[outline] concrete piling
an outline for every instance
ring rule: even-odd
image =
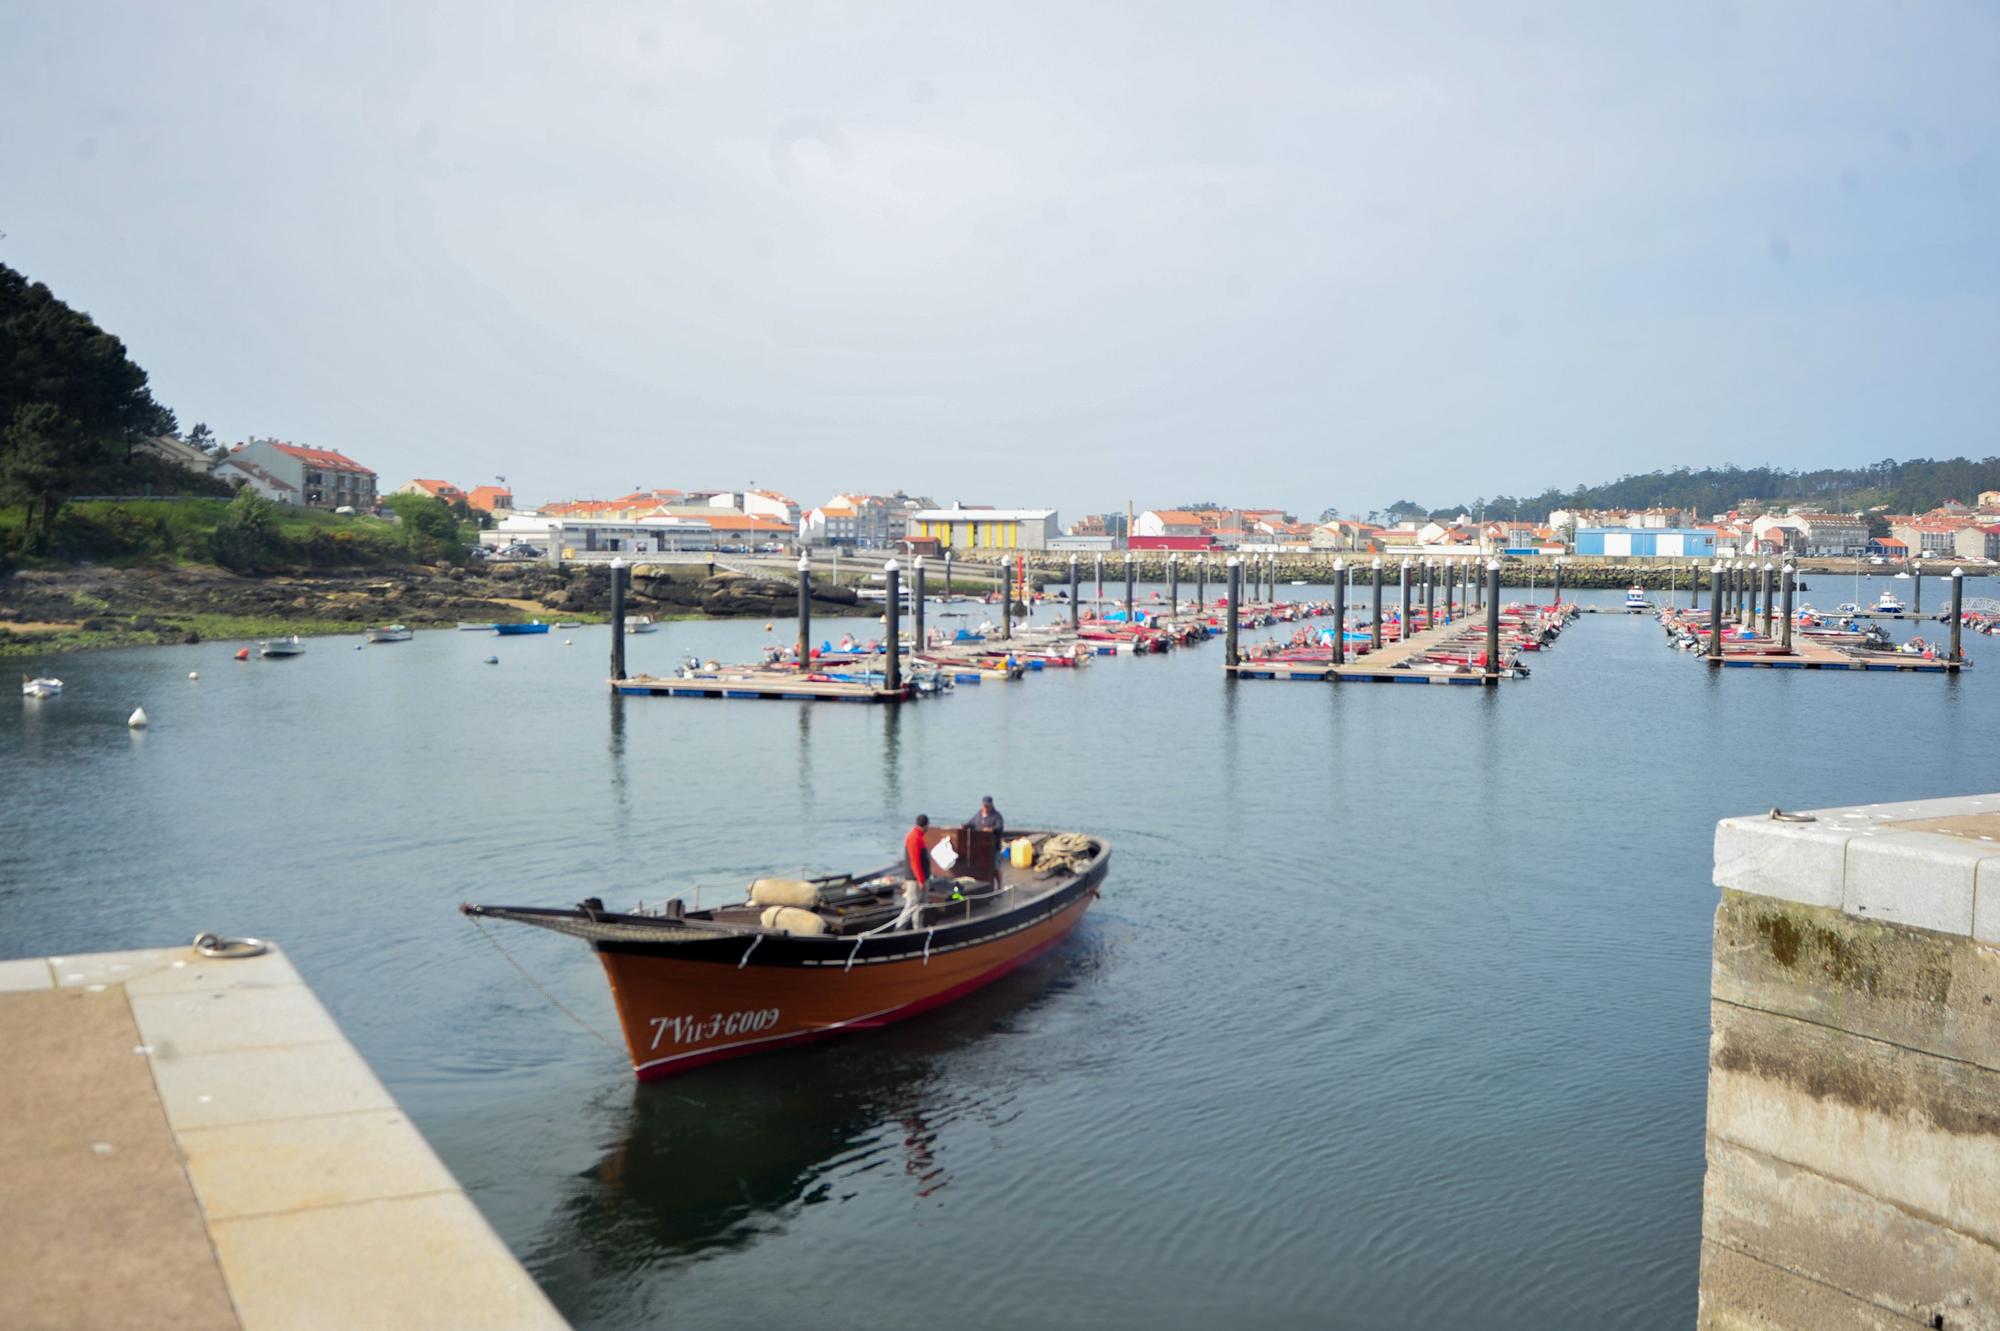
[[[1004,560],[1001,566],[1001,597],[1002,620],[1000,635],[1003,640],[1011,640],[1011,627],[1013,615],[1013,582]]]
[[[1071,628],[1074,633],[1080,628],[1080,559],[1074,552],[1069,558],[1069,588]]]
[[[1911,608],[1913,614],[1920,617],[1922,613],[1922,562],[1920,557],[1913,561],[1912,569],[1913,587],[1913,598]]]
[[[1699,610],[1701,590],[1700,583],[1700,565],[1696,563],[1690,563],[1690,610]]]
[[[1488,596],[1486,610],[1486,657],[1485,672],[1488,683],[1497,683],[1500,671],[1500,622],[1499,585],[1500,565],[1497,559],[1487,561],[1486,576]]]
[[[611,590],[611,627],[610,678],[614,681],[626,678],[625,647],[625,607],[628,570],[622,558],[614,558],[610,566]]]
[[[885,586],[886,634],[885,685],[892,694],[901,691],[901,658],[900,635],[901,599],[900,571],[896,561],[892,558],[884,567]]]
[[[1373,559],[1371,564],[1372,586],[1372,610],[1371,651],[1380,652],[1383,646],[1383,575],[1382,562],[1379,556]]]
[[[925,619],[926,615],[926,572],[924,556],[918,555],[913,558],[911,606],[912,612],[913,649],[919,653],[927,646]]]
[[[1427,557],[1423,564],[1423,574],[1424,582],[1423,593],[1426,627],[1434,627],[1437,623],[1435,607],[1436,595],[1437,569]]]
[[[1242,584],[1242,569],[1238,559],[1233,556],[1226,561],[1228,589],[1228,601],[1225,618],[1225,664],[1234,668],[1239,662],[1239,612]]]
[[[797,649],[798,665],[802,671],[810,669],[811,653],[810,643],[811,629],[811,564],[809,556],[802,555],[797,565],[798,579],[798,630]]]
[[[1102,554],[1097,554],[1095,558],[1095,599],[1099,612],[1101,616],[1104,597],[1103,558]]]
[[[1708,657],[1719,662],[1721,655],[1723,614],[1725,595],[1723,588],[1724,566],[1718,562],[1712,567],[1711,610],[1709,624]]]
[[[1760,570],[1761,616],[1762,621],[1761,634],[1766,638],[1771,637],[1773,616],[1772,605],[1773,583],[1776,571],[1774,565],[1767,561]]]
[[[1205,590],[1206,556],[1197,556],[1196,565],[1197,588],[1196,609],[1198,614],[1205,610]]]
[[[1949,659],[1955,662],[1963,660],[1962,645],[1964,576],[1962,568],[1954,567],[1951,574],[1951,598],[1949,650]]]
[[[1782,623],[1780,629],[1782,649],[1787,652],[1791,651],[1794,631],[1793,622],[1795,585],[1796,581],[1794,565],[1787,562],[1782,571],[1781,578],[1782,607],[1781,612]]]
[[[943,553],[945,583],[944,594],[948,601],[953,594],[952,568],[953,564],[953,553],[948,547]]]
[[[1345,663],[1346,589],[1347,585],[1346,568],[1343,560],[1336,558],[1334,567],[1333,598],[1334,640],[1331,660],[1336,667]]]
[[[1133,553],[1128,550],[1125,556],[1125,584],[1124,599],[1125,621],[1128,626],[1135,624],[1134,571],[1135,567]]]
[[[1169,616],[1177,616],[1179,612],[1179,570],[1177,554],[1170,553],[1167,560],[1168,570],[1169,592],[1167,604]]]

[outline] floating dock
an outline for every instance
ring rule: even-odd
[[[748,670],[740,671],[697,671],[687,675],[668,676],[636,675],[612,681],[613,691],[621,695],[638,696],[763,700],[830,701],[861,703],[902,703],[914,697],[914,686],[906,682],[893,689],[872,683],[821,678],[786,670]]]
[[[1896,673],[1957,674],[1967,663],[1963,657],[1954,657],[1947,649],[1930,654],[1822,642],[1801,631],[1795,631],[1788,650],[1780,639],[1761,636],[1730,639],[1728,633],[1743,629],[1738,618],[1726,614],[1723,618],[1724,642],[1720,655],[1708,653],[1706,639],[1713,621],[1710,612],[1688,609],[1663,610],[1658,618],[1672,640],[1695,640],[1697,652],[1711,667],[1737,669],[1775,669]]]
[[[342,1034],[284,955],[274,947],[260,956],[219,961],[188,948],[0,961],[0,1046],[8,1058],[0,1105],[0,1327],[170,1327],[180,1331],[246,1331],[317,1326],[563,1328],[566,1324]]]
[[[1513,662],[1506,659],[1497,674],[1488,675],[1483,666],[1473,665],[1460,669],[1424,669],[1411,663],[1434,649],[1459,641],[1482,650],[1483,621],[1478,612],[1461,612],[1459,617],[1412,634],[1407,640],[1386,640],[1380,650],[1372,650],[1368,644],[1349,644],[1349,661],[1339,665],[1333,664],[1330,650],[1324,660],[1294,657],[1242,658],[1234,665],[1224,664],[1225,673],[1235,679],[1346,683],[1351,682],[1487,686],[1513,674]],[[1531,605],[1520,610],[1539,618],[1544,608]]]

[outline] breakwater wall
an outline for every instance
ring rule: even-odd
[[[1563,565],[1564,588],[1623,589],[1637,583],[1650,591],[1674,587],[1685,593],[1688,583],[1686,563],[1670,561],[1651,566],[1619,561],[1566,560]],[[1324,553],[1309,555],[1279,555],[1275,569],[1281,592],[1291,580],[1303,580],[1314,585],[1327,585],[1332,579],[1332,556]],[[1543,590],[1550,588],[1553,566],[1549,560],[1501,559],[1502,587]],[[1067,552],[1023,552],[1031,580],[1038,586],[1053,587],[1067,585],[1069,560]],[[1170,567],[1164,555],[1148,551],[1134,557],[1135,580],[1155,583],[1167,581]],[[1345,555],[1349,585],[1364,587],[1370,584],[1372,555]],[[1123,551],[1104,557],[1103,566],[1107,596],[1115,582],[1122,589],[1124,574]],[[1210,555],[1207,562],[1209,587],[1214,588],[1226,582],[1225,556]],[[1096,555],[1079,557],[1080,580],[1085,588],[1095,589]],[[1402,555],[1382,557],[1385,586],[1396,586]],[[1185,587],[1193,587],[1196,566],[1192,557],[1183,555],[1179,561],[1180,578]],[[961,572],[993,567],[993,562],[966,557],[956,564]],[[1451,557],[1450,564],[1475,561],[1483,568],[1484,559],[1469,555]],[[934,558],[926,561],[932,571],[942,566]],[[1263,568],[1262,557],[1256,557],[1258,570]],[[1251,564],[1245,562],[1246,583]]]
[[[1813,811],[1806,822],[1762,817],[1723,820],[1716,834],[1714,882],[1722,889],[1713,938],[1710,1061],[1698,1327],[1716,1331],[1883,1327],[2000,1328],[2000,794],[1960,799]]]

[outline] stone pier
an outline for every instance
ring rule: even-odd
[[[175,1331],[299,1331],[306,1328],[481,1327],[560,1331],[564,1322],[351,1045],[282,952],[274,944],[261,956],[226,961],[181,948],[0,961],[0,1328],[171,1328]]]
[[[1714,926],[1712,1019],[1698,1327],[1718,1331],[1845,1331],[1849,1328],[2000,1329],[2000,794],[1966,798],[1726,819],[1716,829],[1714,882],[1723,891]]]

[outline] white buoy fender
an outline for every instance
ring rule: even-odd
[[[135,709],[128,719],[128,727],[136,729],[143,729],[149,725],[149,720],[143,706]]]
[[[190,671],[188,677],[191,680],[199,680],[199,671]]]

